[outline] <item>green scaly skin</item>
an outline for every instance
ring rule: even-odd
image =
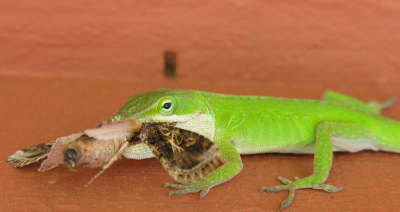
[[[387,151],[400,153],[400,123],[380,115],[381,110],[392,105],[394,100],[381,104],[374,102],[367,104],[351,97],[329,91],[325,93],[323,101],[265,97],[224,95],[198,91],[160,89],[149,92],[135,95],[129,98],[124,106],[108,122],[112,123],[132,117],[142,122],[160,121],[165,122],[177,122],[179,127],[201,134],[217,144],[220,150],[222,165],[198,182],[187,184],[165,184],[174,190],[170,194],[182,194],[200,192],[200,199],[208,193],[210,188],[229,180],[239,173],[243,167],[240,154],[275,153],[307,153],[314,154],[314,173],[307,177],[293,181],[278,177],[284,185],[269,187],[260,187],[267,192],[275,192],[283,190],[290,190],[289,197],[281,203],[281,209],[286,208],[291,204],[296,189],[307,188],[320,189],[330,192],[336,192],[342,190],[342,188],[324,184],[328,176],[332,163],[334,151],[344,151],[355,152],[363,150]],[[146,154],[145,158],[152,157],[151,153],[136,149],[133,145],[126,150],[124,156],[135,159],[138,154]]]

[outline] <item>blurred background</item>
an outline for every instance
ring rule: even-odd
[[[400,74],[400,2],[395,0],[387,0],[379,2],[366,0],[344,1],[262,1],[258,0],[186,1],[161,1],[157,0],[141,1],[122,0],[118,1],[58,1],[44,0],[39,2],[27,0],[23,1],[2,1],[0,9],[0,75],[46,76],[57,77],[150,81],[163,79],[165,67],[164,55],[167,50],[176,53],[176,80],[205,83],[236,83],[322,87],[333,89],[344,87],[354,89],[386,89],[399,90]]]

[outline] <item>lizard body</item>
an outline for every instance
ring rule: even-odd
[[[400,153],[400,123],[380,115],[381,109],[391,106],[393,101],[380,104],[374,102],[367,104],[348,96],[332,92],[325,92],[323,101],[252,96],[240,96],[217,94],[198,91],[159,89],[149,92],[135,95],[129,98],[125,104],[107,123],[114,123],[129,118],[134,118],[143,123],[150,122],[174,122],[178,128],[185,129],[200,134],[218,145],[223,165],[213,171],[199,181],[186,184],[165,184],[174,189],[170,194],[182,194],[200,192],[200,198],[204,197],[212,187],[227,181],[239,173],[243,167],[240,154],[277,153],[307,153],[314,154],[314,173],[307,177],[293,181],[278,177],[284,185],[269,187],[260,187],[269,193],[284,190],[290,190],[289,197],[281,203],[281,208],[287,208],[291,203],[294,197],[294,190],[304,188],[322,189],[329,192],[336,192],[342,190],[342,188],[324,184],[329,174],[332,163],[334,151],[357,152],[363,150],[386,151]],[[144,143],[127,147],[123,153],[126,158],[139,159],[149,158],[154,156],[149,148]]]

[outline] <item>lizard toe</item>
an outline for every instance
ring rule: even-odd
[[[176,184],[166,183],[165,186],[175,190],[169,192],[169,196],[174,195],[181,195],[185,194],[192,193],[200,192],[200,199],[202,198],[209,192],[210,188],[211,187],[205,187],[195,183],[187,184]]]
[[[278,176],[277,179],[281,181],[283,184],[288,185],[289,184],[293,182],[289,180],[280,176]],[[300,179],[296,177],[295,180]]]
[[[344,189],[342,187],[338,187],[330,185],[324,184],[316,184],[318,185],[313,185],[313,187],[311,188],[316,189],[324,190],[324,191],[332,193],[341,191],[342,190]]]
[[[186,188],[186,186],[182,184],[175,184],[169,183],[165,183],[164,186],[165,187],[167,188],[168,187],[172,189],[181,189]]]
[[[279,186],[266,187],[262,187],[261,186],[260,191],[266,191],[268,193],[274,193],[284,190],[288,190],[288,187],[290,186],[286,185],[281,185]]]

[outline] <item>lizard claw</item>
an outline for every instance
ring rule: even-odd
[[[211,188],[206,188],[202,190],[201,189],[200,195],[200,199],[202,199],[207,193],[208,195],[208,193],[210,189]]]

